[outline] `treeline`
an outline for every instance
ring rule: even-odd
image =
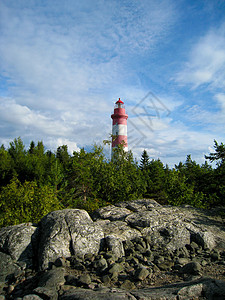
[[[89,212],[102,206],[143,197],[152,198],[163,204],[177,205],[188,204],[197,207],[208,208],[219,205],[224,205],[225,193],[225,145],[215,142],[215,152],[206,157],[210,162],[216,161],[216,168],[212,167],[207,161],[201,165],[192,160],[189,154],[185,163],[181,163],[170,169],[159,160],[150,159],[146,151],[143,151],[139,164],[135,161],[131,152],[125,153],[120,148],[116,149],[112,160],[108,160],[103,153],[103,148],[99,146],[94,146],[91,152],[87,152],[83,149],[70,155],[66,145],[58,147],[57,152],[46,151],[42,142],[35,143],[31,142],[28,150],[26,150],[22,140],[18,138],[11,142],[7,150],[3,144],[0,148],[0,226],[4,226],[28,222],[38,222],[44,215],[53,210],[67,208],[84,208]]]

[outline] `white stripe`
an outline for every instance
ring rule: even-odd
[[[127,125],[117,124],[118,125],[113,125],[112,131],[112,135],[122,135],[127,136]]]

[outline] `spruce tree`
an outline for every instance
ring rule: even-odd
[[[148,167],[149,163],[149,157],[146,150],[144,150],[141,157],[140,164],[140,169],[143,170],[144,170]]]

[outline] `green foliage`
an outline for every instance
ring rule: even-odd
[[[219,161],[218,165],[219,163],[224,164],[225,162],[225,145],[222,143],[219,145],[217,141],[215,139],[214,141],[215,146],[214,144],[215,151],[214,153],[210,153],[208,156],[206,154],[205,158],[210,160],[211,162],[215,161]]]
[[[149,165],[149,157],[146,150],[144,150],[141,157],[140,164],[140,169],[143,170],[147,169]]]
[[[0,193],[0,226],[14,225],[26,222],[37,222],[45,215],[50,211],[62,208],[57,199],[56,195],[51,187],[47,186],[38,187],[36,182],[31,182],[25,181],[22,185],[17,178],[13,178],[7,186],[3,187]]]
[[[56,152],[46,151],[42,141],[36,144],[32,141],[27,151],[21,139],[17,138],[10,144],[8,150],[2,145],[0,149],[0,227],[25,222],[36,222],[49,211],[62,208],[82,208],[90,212],[102,206],[122,201],[134,200],[142,197],[155,199],[162,204],[178,205],[187,204],[197,207],[209,208],[219,205],[225,205],[225,144],[218,144],[215,140],[215,152],[205,157],[213,162],[217,161],[216,168],[212,168],[207,162],[201,165],[197,164],[189,155],[184,163],[180,162],[174,169],[170,169],[159,160],[150,159],[145,149],[142,154],[139,165],[134,159],[131,150],[127,153],[123,151],[123,145],[113,148],[112,160],[107,160],[101,146],[95,145],[89,153],[82,149],[69,155],[67,145],[59,146]]]
[[[194,190],[194,186],[190,184],[187,183],[187,179],[185,175],[182,175],[179,171],[175,171],[174,169],[170,171],[169,176],[167,176],[166,185],[167,198],[168,204],[173,205],[178,205],[187,204],[196,207],[201,208],[205,208],[204,199],[204,194],[201,192],[197,192],[197,194]]]

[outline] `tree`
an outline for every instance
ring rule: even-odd
[[[68,166],[69,168],[70,158],[71,158],[68,152],[68,147],[67,145],[63,145],[57,148],[56,156],[59,161],[61,164],[64,170],[67,170]]]
[[[140,169],[142,170],[147,169],[147,168],[149,164],[149,157],[146,150],[144,150],[141,157],[140,164]]]
[[[207,157],[207,155],[205,155],[205,158],[210,160],[212,162],[216,160],[217,162],[218,160],[217,164],[224,164],[225,160],[225,145],[222,143],[219,145],[217,141],[215,139],[214,141],[215,146],[214,144],[215,151],[214,153],[210,153]]]
[[[157,200],[162,203],[166,202],[165,187],[165,180],[166,172],[163,163],[158,159],[156,160],[152,159],[149,163],[146,169],[144,170],[143,175],[143,180],[146,182],[147,186],[146,190],[145,197],[149,197]]]
[[[219,146],[218,141],[214,140],[214,144],[215,152],[209,154],[208,157],[206,154],[205,158],[210,160],[212,162],[216,161],[217,168],[213,171],[212,181],[210,185],[211,189],[211,193],[210,198],[211,206],[220,205],[225,205],[225,146],[222,142]]]
[[[191,184],[186,181],[188,181],[185,175],[183,174],[178,170],[172,169],[167,174],[165,182],[165,188],[167,200],[169,204],[173,205],[177,205],[186,204],[201,208],[205,207],[207,206],[205,202],[204,201],[204,194],[201,192],[196,192],[194,189],[194,184],[195,183]]]
[[[0,148],[0,187],[8,184],[13,175],[13,161],[7,150],[5,148],[3,144]]]
[[[23,142],[20,137],[16,139],[14,139],[14,141],[10,143],[10,147],[8,148],[8,152],[10,155],[12,159],[12,166],[14,175],[17,175],[20,181],[24,182],[27,178],[26,177],[27,173],[26,158],[26,153],[25,146],[23,143]]]

